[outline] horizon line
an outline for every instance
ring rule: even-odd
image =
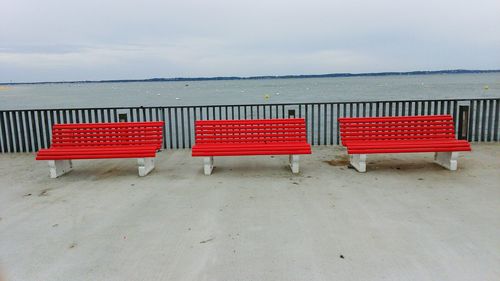
[[[496,73],[500,72],[500,69],[481,70],[461,69],[452,69],[448,70],[429,70],[409,71],[399,72],[395,71],[389,72],[374,72],[352,73],[338,73],[316,74],[300,74],[278,75],[245,76],[223,76],[201,77],[183,77],[161,78],[131,79],[120,79],[98,80],[81,80],[59,81],[46,81],[24,82],[0,82],[0,85],[18,85],[49,84],[66,84],[89,83],[118,83],[141,82],[166,82],[211,81],[238,80],[254,80],[277,79],[295,79],[318,78],[354,77],[384,76],[417,75],[448,74],[462,74],[485,73]]]

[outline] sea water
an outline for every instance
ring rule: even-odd
[[[329,78],[241,80],[211,81],[98,83],[38,84],[4,86],[0,87],[0,109],[27,109],[97,107],[198,105],[286,103],[390,100],[439,99],[477,98],[500,97],[500,73],[489,73],[487,74],[448,74],[426,75],[405,75]]]

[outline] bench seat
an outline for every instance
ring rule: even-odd
[[[364,141],[356,142],[348,142],[344,144],[347,148],[348,154],[367,154],[390,153],[405,153],[428,152],[439,152],[462,151],[471,151],[470,145],[466,140],[459,140],[449,139],[447,140],[423,140],[401,141],[374,141],[368,142]]]
[[[311,146],[307,143],[305,119],[301,118],[292,118],[290,119],[268,119],[246,120],[200,120],[195,122],[195,144],[192,149],[192,156],[197,157],[205,157],[204,162],[204,171],[205,175],[211,175],[213,168],[213,156],[239,156],[262,155],[290,155],[290,166],[293,173],[299,173],[299,155],[304,154],[311,154]]]
[[[311,154],[311,146],[307,143],[269,143],[265,144],[198,144],[193,147],[192,156],[235,156],[258,155],[279,155],[302,154]]]
[[[60,160],[83,159],[102,159],[125,158],[136,158],[155,157],[157,149],[156,146],[113,146],[111,147],[106,147],[90,148],[86,147],[64,148],[57,148],[41,149],[37,155],[36,160]]]
[[[457,170],[457,164],[458,152],[471,151],[470,144],[465,140],[457,140],[455,136],[455,132],[453,119],[451,115],[434,115],[430,116],[406,116],[382,117],[339,118],[340,132],[342,143],[347,149],[350,159],[351,165],[359,171],[366,172],[366,154],[395,153],[410,153],[431,152],[435,152],[435,159],[437,163],[451,170]]]

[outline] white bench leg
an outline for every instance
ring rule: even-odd
[[[72,170],[72,161],[70,160],[48,160],[50,178],[56,178],[62,175],[67,173]]]
[[[138,158],[138,172],[141,177],[145,176],[148,174],[155,168],[154,163],[154,159],[153,157],[150,157],[146,158]]]
[[[437,164],[446,168],[452,171],[458,170],[457,169],[457,161],[459,153],[460,152],[436,152],[434,158]]]
[[[366,154],[353,154],[349,155],[350,164],[359,172],[366,172],[366,158],[367,158]]]
[[[293,174],[295,174],[299,173],[299,161],[300,159],[299,155],[289,155],[289,164]]]
[[[203,161],[204,163],[204,174],[208,176],[209,175],[211,175],[214,165],[213,167],[214,159],[213,161],[213,156],[209,157],[204,157]]]

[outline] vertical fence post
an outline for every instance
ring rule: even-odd
[[[0,110],[0,139],[1,151],[2,153],[6,153],[9,152],[7,145],[7,137],[6,126],[4,123],[4,113],[6,112],[1,112]]]
[[[496,141],[500,141],[498,135],[500,128],[499,124],[500,116],[500,99],[497,99],[495,102],[496,106],[495,107],[495,116],[494,127],[493,140]]]
[[[469,125],[469,106],[467,105],[461,105],[459,106],[458,129],[458,139],[462,140],[466,140],[468,139]]]

